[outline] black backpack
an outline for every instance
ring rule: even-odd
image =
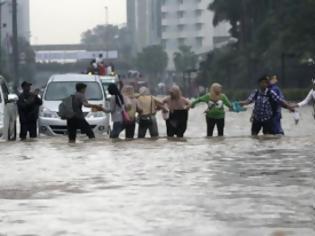
[[[75,114],[75,112],[73,106],[74,95],[72,95],[62,100],[61,104],[59,105],[59,109],[58,114],[63,120],[70,119],[74,118]]]

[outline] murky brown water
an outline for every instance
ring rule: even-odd
[[[121,236],[129,235],[142,236],[155,235],[172,236],[176,235],[187,236],[268,236],[279,230],[287,235],[308,236],[315,236],[315,181],[314,177],[315,159],[314,149],[315,143],[315,122],[311,116],[310,109],[305,109],[300,126],[295,126],[291,115],[285,113],[285,125],[287,136],[280,139],[254,139],[248,136],[249,130],[249,113],[235,114],[228,113],[226,139],[205,139],[205,124],[201,108],[191,112],[190,125],[186,141],[168,141],[164,139],[127,142],[115,142],[99,140],[95,143],[83,142],[76,145],[68,145],[65,138],[45,138],[33,143],[0,143],[0,235],[55,235],[91,236],[100,235]],[[165,135],[163,123],[160,132]]]

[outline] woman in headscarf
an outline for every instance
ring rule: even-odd
[[[152,96],[149,89],[145,87],[141,87],[139,91],[139,96],[137,99],[142,110],[141,114],[139,116],[139,123],[138,138],[145,138],[147,130],[149,130],[151,138],[157,138],[159,135],[157,122],[156,118],[156,114],[159,109],[161,109],[165,110],[165,109],[162,103],[156,98]]]
[[[135,134],[136,120],[136,112],[141,113],[142,111],[138,101],[135,96],[134,87],[128,85],[123,87],[122,92],[126,104],[128,104],[126,107],[126,112],[127,110],[130,120],[131,121],[127,124],[125,124],[126,139],[133,139]]]
[[[218,83],[213,83],[209,89],[209,93],[203,96],[198,98],[192,103],[192,107],[194,108],[198,103],[206,103],[208,104],[208,108],[206,112],[207,130],[207,135],[208,137],[212,137],[215,126],[217,126],[218,134],[218,136],[224,136],[225,118],[225,111],[224,106],[226,106],[231,109],[232,109],[232,105],[230,101],[226,95],[222,93],[222,86]]]
[[[187,128],[188,115],[188,111],[191,105],[190,101],[184,97],[182,96],[182,92],[178,86],[174,85],[169,91],[169,96],[163,99],[163,103],[166,104],[167,107],[169,111],[169,116],[166,120],[167,131],[167,135],[168,137],[172,137],[177,136],[178,138],[182,138]]]
[[[108,91],[111,96],[112,94],[110,101],[110,108],[109,112],[111,113],[112,123],[113,121],[113,127],[110,136],[113,139],[119,138],[120,133],[125,129],[125,127],[122,112],[124,111],[125,107],[125,103],[123,95],[121,93],[118,88],[116,84],[110,84],[108,87]]]

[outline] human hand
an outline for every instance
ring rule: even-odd
[[[289,105],[288,110],[293,113],[295,112],[295,107],[291,105]]]
[[[36,89],[35,89],[33,93],[34,93],[34,95],[38,96],[40,93],[40,89],[38,88]]]

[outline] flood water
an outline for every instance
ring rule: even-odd
[[[54,138],[43,138],[35,142],[27,143],[0,143],[0,236],[6,235],[83,236],[107,235],[114,236],[148,236],[152,235],[165,236],[270,236],[277,232],[282,232],[286,235],[315,236],[315,180],[314,176],[315,162],[315,122],[309,109],[304,109],[300,124],[295,126],[291,115],[284,111],[284,124],[287,136],[283,138],[252,138],[248,135],[250,130],[249,117],[250,113],[227,113],[226,138],[205,139],[205,124],[201,108],[191,111],[186,140],[167,141],[166,139],[125,142],[115,142],[99,139],[93,143],[82,140],[78,145],[68,145],[64,137]],[[161,135],[165,137],[165,125],[161,122],[160,129]]]

